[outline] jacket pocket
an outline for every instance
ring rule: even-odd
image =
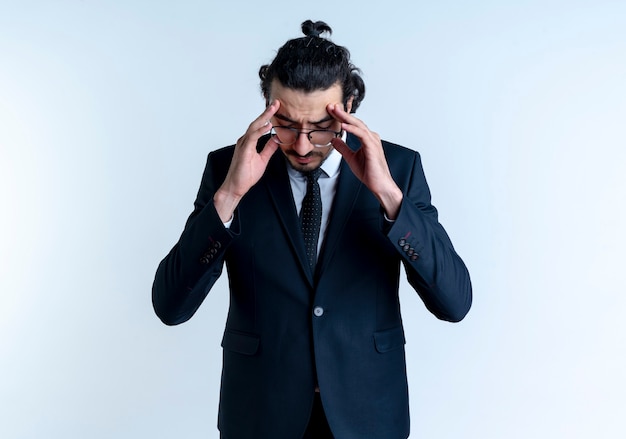
[[[259,336],[235,332],[226,329],[222,339],[221,346],[225,349],[245,355],[253,355],[257,352],[260,342]]]
[[[385,353],[393,350],[402,348],[405,344],[405,339],[404,332],[402,326],[398,327],[376,332],[374,334],[374,339],[376,350],[380,353]]]

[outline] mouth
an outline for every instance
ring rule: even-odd
[[[313,157],[309,155],[305,156],[301,156],[295,155],[293,156],[296,162],[302,165],[308,164],[313,161]]]
[[[318,153],[319,152],[312,151],[302,156],[293,151],[289,151],[288,150],[287,155],[291,156],[297,163],[302,164],[307,164],[313,161],[317,158],[322,158],[322,154]]]

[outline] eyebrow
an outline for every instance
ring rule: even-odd
[[[314,125],[319,125],[326,122],[333,120],[332,116],[328,115],[323,118],[323,119],[316,121],[308,121],[309,124]],[[280,120],[290,123],[295,124],[299,123],[281,114],[277,113],[273,116]]]

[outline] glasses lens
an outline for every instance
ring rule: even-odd
[[[310,140],[313,145],[322,147],[328,145],[335,136],[335,132],[331,131],[321,130],[316,131],[312,131],[309,136],[310,136]]]
[[[297,135],[297,131],[291,129],[286,127],[273,127],[276,138],[277,143],[282,144],[291,144],[295,142]]]

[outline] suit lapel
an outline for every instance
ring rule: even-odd
[[[313,284],[313,275],[308,265],[301,229],[294,202],[286,163],[282,154],[279,150],[271,159],[265,174],[265,182],[272,200],[274,209],[282,225],[303,270],[312,286]]]
[[[330,261],[345,227],[347,221],[353,209],[362,184],[353,173],[346,162],[342,159],[340,167],[339,179],[335,196],[330,216],[328,227],[321,252],[318,258],[317,270],[317,277],[321,276]],[[356,150],[361,146],[359,141],[353,135],[348,135],[347,144],[351,149]]]

